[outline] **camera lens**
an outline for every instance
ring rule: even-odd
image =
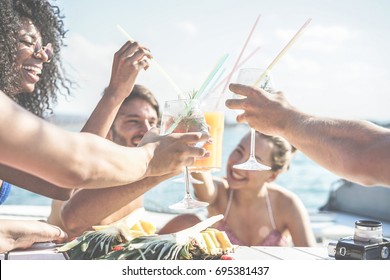
[[[375,243],[382,242],[383,239],[382,234],[382,223],[378,221],[370,220],[359,220],[355,222],[355,227],[354,240],[365,242]]]

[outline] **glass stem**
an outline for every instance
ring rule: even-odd
[[[185,198],[191,198],[190,189],[190,176],[187,165],[185,168]]]
[[[256,132],[254,128],[251,128],[251,142],[250,153],[250,157],[251,159],[255,159],[255,132]]]

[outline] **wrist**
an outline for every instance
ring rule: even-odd
[[[151,163],[154,153],[154,149],[155,149],[154,145],[156,145],[153,143],[148,143],[138,148],[142,149],[142,150],[146,165],[145,166],[145,175],[144,177],[154,176],[153,173],[152,167],[150,163]]]
[[[120,105],[124,100],[126,98],[125,95],[121,94],[122,90],[108,86],[104,91],[104,95],[103,95],[102,99],[104,99],[108,102],[114,106]]]

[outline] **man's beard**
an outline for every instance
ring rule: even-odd
[[[116,132],[115,129],[111,129],[112,135],[112,141],[116,143],[117,144],[124,146],[128,146],[127,143],[126,139],[127,138],[123,137]]]

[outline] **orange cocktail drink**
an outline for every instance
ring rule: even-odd
[[[205,111],[204,114],[206,122],[209,128],[209,133],[214,142],[205,144],[204,148],[211,153],[211,156],[207,158],[197,159],[195,162],[194,166],[190,167],[191,171],[220,170],[222,166],[222,150],[224,127],[224,113],[221,111]]]

